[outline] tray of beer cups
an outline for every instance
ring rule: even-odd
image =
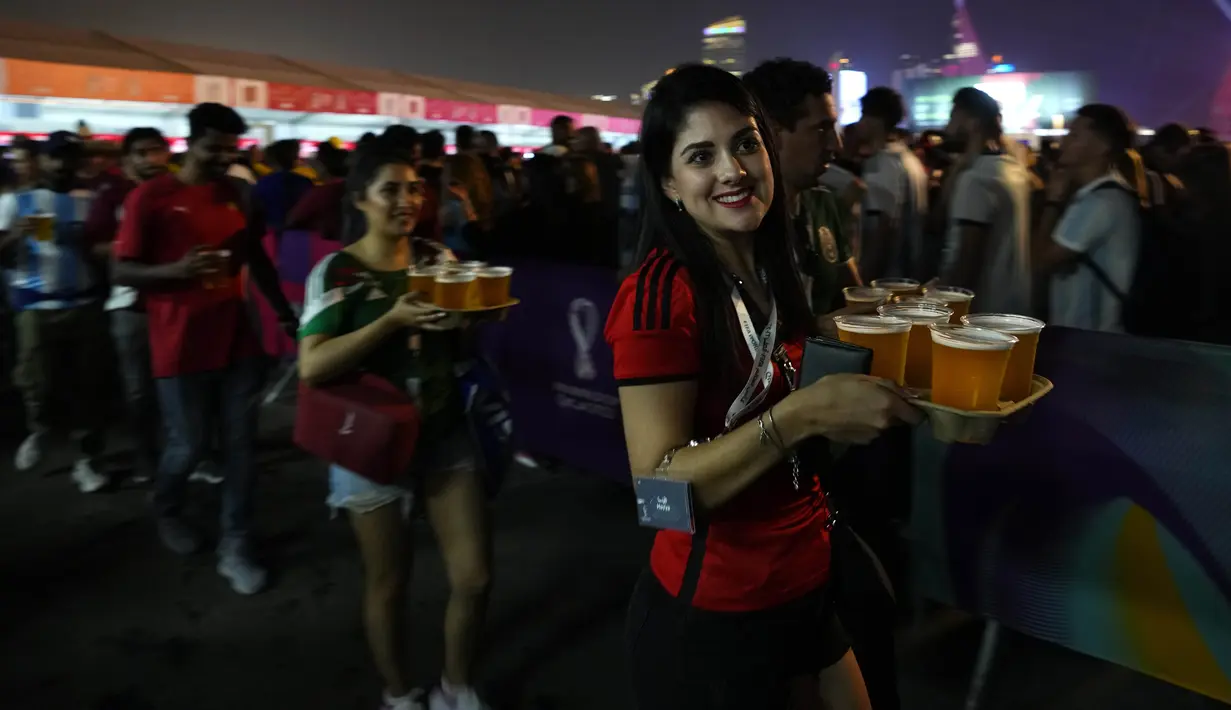
[[[1037,319],[1019,315],[979,313],[963,316],[958,324],[934,324],[929,326],[933,343],[931,388],[921,392],[915,404],[927,412],[934,435],[940,441],[956,443],[985,444],[993,440],[1000,426],[1004,423],[1024,417],[1032,405],[1051,391],[1054,386],[1050,380],[1034,372],[1038,341],[1045,324]]]
[[[420,266],[412,268],[409,273],[409,290],[426,294],[433,304],[446,312],[462,314],[491,314],[496,315],[520,303],[520,299],[512,297],[510,292],[513,267],[489,265],[483,262],[468,261],[432,266]]]
[[[880,306],[878,315],[836,317],[840,339],[873,350],[871,374],[891,380],[910,394],[912,403],[926,412],[935,438],[946,443],[986,444],[993,440],[999,427],[1007,421],[1022,418],[1033,404],[1053,389],[1053,382],[1033,372],[1040,333],[1046,324],[1034,318],[1009,314],[968,314],[951,323],[953,308],[919,299]]]

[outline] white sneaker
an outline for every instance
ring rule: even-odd
[[[222,542],[219,547],[219,561],[217,567],[218,573],[229,581],[232,588],[236,593],[243,595],[253,595],[263,590],[267,582],[267,571],[253,560],[245,540],[231,540]]]
[[[202,461],[189,476],[188,480],[195,482],[203,482],[212,485],[216,485],[222,483],[224,479],[222,475],[218,473],[214,464],[209,461]]]
[[[17,450],[14,461],[16,469],[20,471],[25,471],[33,468],[41,462],[42,458],[42,442],[45,435],[41,433],[33,433],[26,438]]]
[[[426,705],[422,702],[424,694],[422,690],[416,689],[405,696],[399,697],[393,697],[387,691],[383,692],[381,710],[427,710]]]
[[[99,473],[94,469],[89,459],[80,459],[74,465],[71,476],[78,486],[80,491],[84,493],[91,493],[96,492],[107,486],[110,481],[109,477]]]
[[[519,451],[513,455],[514,460],[523,467],[534,469],[540,468],[540,464],[529,454],[525,452]]]
[[[428,702],[428,710],[490,710],[489,706],[482,701],[472,687],[454,688],[448,693],[443,687],[437,687],[431,691]]]

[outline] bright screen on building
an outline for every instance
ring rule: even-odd
[[[861,108],[860,99],[867,93],[868,87],[867,73],[861,71],[843,70],[838,73],[838,93],[839,125],[848,125],[858,122],[861,117]]]
[[[1006,133],[1028,133],[1038,129],[1052,128],[1052,116],[1070,116],[1082,106],[1095,101],[1096,89],[1093,75],[1081,72],[1058,72],[1054,73],[1006,73],[959,77],[933,77],[909,80],[904,89],[913,127],[917,130],[942,129],[948,124],[953,95],[962,88],[975,87],[991,95],[1001,106],[1003,126]]]

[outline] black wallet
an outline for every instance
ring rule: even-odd
[[[807,338],[804,349],[798,386],[802,388],[819,380],[826,376],[836,374],[870,374],[873,350],[822,336]]]
[[[829,375],[840,374],[870,374],[873,350],[821,336],[806,339],[801,367],[798,387],[803,388]],[[804,441],[797,449],[798,456],[810,470],[817,471],[822,487],[829,492],[835,487],[833,461],[847,451],[846,445],[832,445],[824,438],[816,437]],[[836,514],[835,501],[830,499],[831,513]]]

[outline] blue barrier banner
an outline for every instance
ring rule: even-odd
[[[924,596],[993,618],[1032,636],[1129,667],[1226,702],[1231,702],[1231,397],[1231,348],[1053,328],[1043,332],[1036,370],[1057,385],[1021,422],[1007,424],[988,447],[936,443],[925,426],[915,432],[912,524],[916,579]]]
[[[617,274],[610,269],[534,261],[513,261],[512,294],[522,302],[510,310],[507,319],[485,334],[485,349],[508,389],[515,442],[528,452],[549,457],[580,469],[627,482],[629,473],[613,369],[612,354],[603,337],[603,329],[618,287]]]

